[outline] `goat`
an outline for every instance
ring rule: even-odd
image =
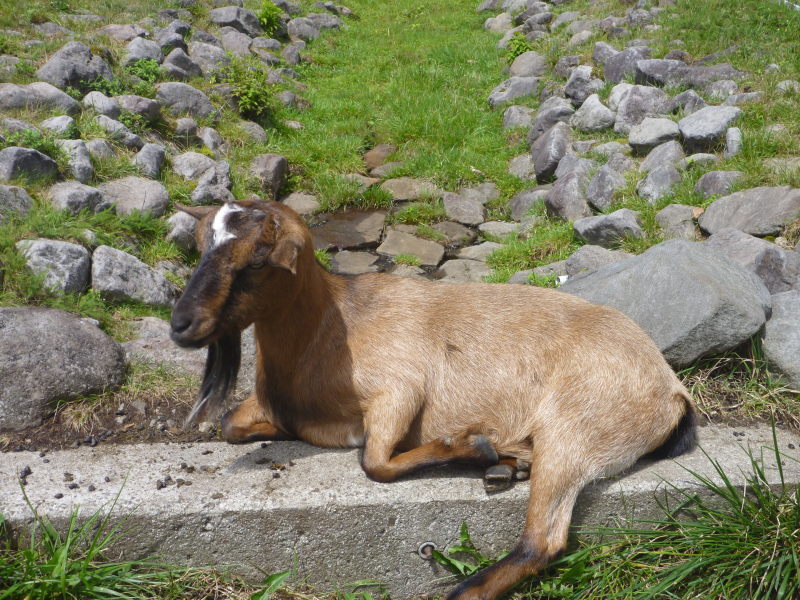
[[[274,201],[245,200],[216,207],[178,207],[200,220],[195,233],[202,259],[172,313],[171,336],[180,347],[209,347],[206,371],[198,400],[188,420],[200,419],[221,406],[238,373],[240,331],[254,323],[257,348],[255,392],[222,418],[222,435],[231,443],[297,439],[324,447],[363,447],[361,466],[371,479],[386,483],[425,467],[461,460],[484,466],[517,460],[529,464],[531,493],[521,542],[504,559],[465,580],[446,597],[450,600],[494,599],[525,577],[539,571],[565,548],[573,507],[580,490],[594,478],[619,473],[645,454],[673,458],[694,445],[694,410],[690,396],[648,335],[622,313],[552,289],[513,285],[439,283],[377,274],[344,276],[328,273],[315,259],[310,231],[295,211]]]

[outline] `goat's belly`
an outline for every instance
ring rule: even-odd
[[[297,428],[298,437],[311,444],[323,447],[346,448],[363,447],[365,440],[363,426],[358,423],[328,423],[315,423],[305,424]]]

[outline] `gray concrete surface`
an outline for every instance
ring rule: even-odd
[[[157,555],[168,561],[194,565],[236,565],[236,570],[256,580],[268,573],[296,567],[297,578],[325,589],[368,578],[384,581],[394,598],[408,598],[443,589],[453,581],[442,568],[417,556],[419,545],[432,540],[441,549],[457,541],[460,523],[468,522],[476,545],[488,555],[513,547],[523,522],[529,486],[524,482],[505,492],[488,496],[483,490],[479,471],[444,467],[391,485],[369,481],[359,467],[357,450],[324,450],[298,442],[243,446],[209,443],[198,444],[112,445],[55,452],[43,456],[28,452],[0,454],[0,511],[19,532],[32,519],[18,483],[18,473],[27,465],[31,470],[25,490],[36,509],[61,525],[77,505],[84,516],[107,505],[120,493],[114,515],[127,518],[125,527],[130,531],[118,546],[126,557]],[[687,490],[698,486],[683,466],[710,475],[714,469],[700,450],[675,460],[636,465],[627,475],[596,481],[580,496],[573,525],[612,525],[619,519],[646,519],[660,516],[656,498],[663,498],[669,482]],[[759,455],[763,448],[772,446],[771,429],[762,426],[754,428],[702,427],[700,444],[738,483],[750,469],[745,446]],[[787,457],[784,466],[787,482],[800,482],[800,436],[780,431],[778,447]],[[772,481],[779,481],[773,454],[764,450],[765,464]],[[181,478],[192,485],[156,487],[168,474],[174,482]],[[78,489],[68,489],[69,472]]]

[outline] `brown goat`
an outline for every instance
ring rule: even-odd
[[[256,392],[222,418],[223,435],[231,442],[298,439],[325,447],[363,447],[362,467],[370,478],[386,483],[424,467],[465,460],[485,466],[517,458],[530,464],[531,491],[523,537],[514,550],[499,562],[468,579],[451,592],[448,599],[492,599],[541,569],[565,548],[572,510],[578,493],[591,479],[625,470],[642,455],[677,456],[694,443],[694,413],[690,397],[649,336],[619,311],[556,291],[529,286],[435,283],[377,274],[350,277],[329,274],[315,259],[310,232],[294,210],[275,202],[243,201],[218,207],[180,207],[200,220],[196,236],[203,257],[172,314],[172,338],[183,347],[210,346],[202,392],[188,420],[200,418],[222,404],[238,373],[240,331],[254,323],[257,343]]]

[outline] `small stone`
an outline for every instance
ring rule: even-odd
[[[519,232],[520,227],[519,223],[515,223],[499,221],[489,221],[479,224],[478,229],[482,234],[494,237],[500,239],[504,238],[510,235],[514,235]]]
[[[467,225],[477,225],[484,222],[485,217],[483,204],[478,200],[464,197],[460,195],[448,192],[445,192],[442,196],[445,213],[449,219]]]
[[[381,188],[391,194],[394,201],[409,201],[418,200],[424,197],[442,197],[442,192],[435,185],[425,180],[407,177],[401,177],[384,181]]]
[[[163,55],[160,45],[153,41],[140,37],[136,37],[127,44],[122,62],[123,65],[130,65],[140,60],[154,60],[160,64],[163,60]]]
[[[729,126],[739,117],[742,111],[738,107],[726,106],[709,106],[695,112],[679,121],[678,125],[686,147],[692,151],[702,151],[714,148],[717,143],[723,139]]]
[[[264,191],[270,194],[270,198],[277,199],[279,189],[284,185],[289,169],[288,161],[284,156],[275,154],[264,154],[254,157],[251,162],[250,169],[251,174],[258,178]]]
[[[735,127],[731,127],[727,129],[725,137],[725,146],[723,156],[726,158],[731,158],[737,155],[741,152],[742,142],[742,137],[741,130]]]
[[[604,105],[600,100],[598,94],[591,94],[582,104],[572,117],[570,122],[572,126],[581,131],[586,132],[600,131],[609,128],[613,126],[616,118],[616,114]]]
[[[634,154],[642,155],[646,154],[655,147],[672,140],[677,140],[680,135],[680,131],[677,123],[669,119],[663,118],[656,118],[646,117],[639,124],[632,127],[629,133],[628,142],[633,150]]]
[[[82,293],[88,284],[91,261],[89,252],[81,246],[67,242],[41,239],[43,240],[22,240],[16,244],[16,248],[26,260],[26,267],[34,274],[43,276],[43,285],[51,291],[62,294],[75,293]]]
[[[56,117],[53,117],[39,123],[41,128],[49,131],[58,136],[69,136],[74,131],[75,125],[75,120],[69,116],[60,116]]]
[[[653,148],[638,168],[641,173],[648,173],[658,167],[665,165],[676,165],[685,157],[682,147],[678,141],[669,141]]]
[[[605,215],[585,217],[573,222],[573,230],[578,237],[588,243],[608,248],[617,244],[626,237],[639,238],[645,237],[637,212],[627,209],[621,209]]]
[[[504,110],[503,121],[503,129],[527,128],[531,126],[536,111],[528,107],[513,105]]]
[[[671,193],[673,188],[681,179],[681,175],[673,165],[669,164],[664,164],[655,168],[648,173],[644,180],[641,181],[637,187],[637,193],[652,204]]]
[[[739,180],[744,176],[744,173],[737,171],[712,171],[703,175],[697,182],[694,189],[694,193],[707,197],[715,195],[727,195],[735,184]]]
[[[516,76],[508,79],[496,87],[490,94],[488,100],[489,104],[492,108],[496,108],[506,103],[520,98],[534,95],[537,92],[539,81],[538,77],[520,77]]]
[[[99,188],[106,200],[114,205],[118,214],[130,214],[135,210],[147,212],[156,217],[163,215],[169,200],[169,195],[166,189],[160,182],[140,177],[129,176],[124,178],[110,181],[101,184]]]
[[[136,300],[148,305],[165,306],[171,305],[177,293],[176,288],[162,275],[134,257],[122,251],[106,246],[100,246],[94,251],[91,272],[92,288],[103,296],[112,300]]]
[[[444,249],[440,244],[419,238],[412,235],[391,229],[390,228],[383,242],[377,249],[377,252],[391,257],[395,257],[399,255],[409,255],[417,257],[420,261],[421,266],[436,267],[441,261],[444,255]]]
[[[113,119],[117,119],[119,117],[121,110],[118,104],[113,98],[109,98],[99,91],[92,91],[85,95],[82,101],[84,107],[92,109],[99,114],[105,115]]]
[[[524,181],[536,180],[535,167],[532,156],[529,154],[525,154],[513,158],[509,164],[508,173]]]
[[[694,221],[694,213],[695,207],[678,204],[670,204],[656,214],[656,221],[661,228],[665,239],[684,239],[692,241],[698,239],[698,233]]]
[[[72,214],[76,214],[83,210],[88,210],[92,212],[98,212],[108,209],[111,205],[109,201],[105,198],[101,191],[93,187],[88,186],[76,181],[67,181],[58,183],[51,187],[49,191],[50,200],[54,207],[61,210],[69,210]]]
[[[186,251],[192,251],[196,248],[195,231],[197,219],[186,213],[182,212],[176,212],[167,221],[170,227],[170,231],[167,235],[167,240],[173,242],[180,248]]]
[[[33,200],[25,189],[16,186],[0,185],[0,225],[7,218],[15,214],[23,217],[28,214],[33,206]],[[2,278],[0,275],[0,283],[2,283]],[[0,267],[0,274],[2,270]]]
[[[459,259],[447,260],[436,272],[434,276],[445,282],[465,282],[479,283],[484,281],[485,277],[491,274],[492,269],[483,262],[473,260]]]
[[[376,255],[366,252],[342,250],[331,257],[331,270],[335,273],[349,275],[356,275],[365,273],[378,272],[378,266],[375,264],[378,259]]]
[[[146,177],[153,179],[158,179],[166,156],[164,147],[158,144],[149,143],[144,145],[140,151],[135,155],[132,161]]]
[[[571,100],[574,107],[579,108],[587,98],[598,91],[604,86],[601,80],[592,77],[592,66],[578,66],[573,69],[565,86],[565,94],[567,98]]]
[[[88,182],[94,174],[94,170],[90,154],[86,144],[81,140],[55,140],[57,146],[63,150],[68,156],[68,166],[73,177],[82,183]]]
[[[0,150],[0,183],[20,178],[47,179],[56,176],[58,172],[57,164],[48,156],[34,149],[11,146]]]

